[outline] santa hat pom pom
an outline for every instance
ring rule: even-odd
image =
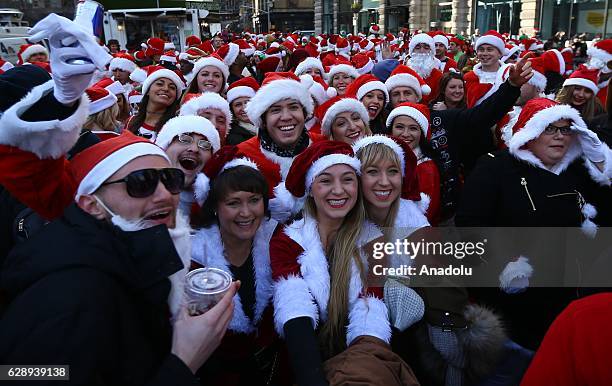
[[[425,84],[421,87],[421,88],[423,95],[429,95],[431,93],[431,89],[429,85]]]
[[[431,199],[430,198],[427,194],[421,192],[420,195],[420,201],[416,202],[417,208],[424,214],[426,213],[429,207]]]
[[[582,214],[588,219],[592,219],[593,218],[597,215],[597,211],[595,207],[592,205],[588,203],[585,203],[581,209]]]
[[[595,238],[597,232],[598,226],[593,222],[589,219],[587,218],[581,225],[581,229],[583,233],[587,236],[591,238]]]
[[[300,198],[293,196],[291,192],[286,188],[284,181],[275,186],[274,191],[275,199],[273,199],[274,203],[270,205],[270,209],[272,213],[272,217],[275,218],[275,212],[281,213],[284,212],[289,212],[294,215],[300,212],[304,205],[306,198],[306,194],[304,197]]]
[[[299,76],[300,80],[300,83],[307,89],[308,89],[313,85],[314,81],[314,80],[311,75],[307,74],[303,74]]]
[[[210,188],[210,178],[203,173],[199,173],[196,178],[194,185],[194,193],[196,201],[199,206],[203,206],[207,198]]]
[[[137,68],[129,76],[132,81],[139,83],[144,83],[147,77],[147,72],[141,68]]]
[[[336,89],[332,87],[329,87],[326,91],[327,96],[331,99],[332,98],[336,97],[338,94]]]

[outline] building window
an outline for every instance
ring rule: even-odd
[[[517,0],[477,0],[478,7],[477,7],[475,28],[479,29],[481,33],[490,30],[495,30],[501,33],[508,32],[513,35],[519,35],[520,21],[521,2]]]

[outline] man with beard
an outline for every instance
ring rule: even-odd
[[[158,146],[129,133],[91,146],[67,161],[64,155],[75,143],[86,116],[88,101],[79,88],[86,88],[95,67],[104,67],[104,52],[98,58],[102,62],[66,65],[63,59],[72,57],[87,58],[96,51],[94,39],[73,26],[69,20],[51,15],[42,22],[46,27],[33,29],[50,37],[52,63],[56,69],[56,78],[33,88],[27,95],[29,79],[21,79],[13,84],[23,85],[12,106],[4,111],[0,120],[0,149],[5,169],[12,170],[2,182],[28,173],[33,177],[24,197],[53,197],[49,190],[59,190],[61,195],[71,192],[72,202],[60,218],[46,226],[26,242],[16,247],[7,259],[0,276],[0,290],[9,302],[0,322],[0,363],[17,365],[69,365],[70,384],[199,385],[195,373],[217,347],[232,316],[232,298],[239,284],[232,285],[219,303],[203,315],[190,317],[181,307],[185,267],[190,258],[189,228],[185,220],[177,215],[178,195],[185,179],[182,171],[171,167],[167,156]],[[65,203],[49,200],[48,205],[66,207]]]
[[[467,73],[464,78],[466,86],[467,100],[467,106],[472,107],[481,103],[487,98],[494,93],[507,78],[508,64],[504,64],[500,60],[506,52],[505,44],[503,38],[498,32],[491,30],[476,40],[475,47],[479,63],[474,66],[473,70]]]
[[[430,94],[423,97],[422,103],[427,104],[438,95],[440,81],[443,74],[439,69],[440,61],[434,57],[435,47],[434,39],[426,33],[421,33],[416,35],[410,40],[409,47],[409,53],[410,57],[405,64],[413,69],[427,84],[431,90]]]
[[[440,62],[440,66],[437,68],[444,73],[448,72],[452,70],[457,71],[457,64],[453,58],[447,56],[447,52],[449,48],[450,43],[448,38],[443,32],[439,31],[433,35],[435,46],[435,56]]]

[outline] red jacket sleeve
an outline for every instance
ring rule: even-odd
[[[440,178],[438,169],[436,165],[433,161],[429,160],[418,165],[416,170],[420,191],[426,194],[430,197],[430,203],[426,213],[426,217],[432,226],[436,226],[439,220],[440,204]]]
[[[56,159],[39,159],[35,154],[10,146],[0,145],[0,183],[17,199],[43,217],[50,220],[61,216],[65,208],[73,201],[77,185],[70,171],[69,162],[63,157]]]
[[[298,244],[285,234],[284,230],[284,226],[278,226],[273,235],[270,241],[270,260],[273,280],[276,281],[282,278],[288,277],[290,275],[301,276],[300,266],[296,258],[304,251],[299,244]]]

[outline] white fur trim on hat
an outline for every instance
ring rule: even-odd
[[[154,143],[164,150],[168,149],[174,138],[182,134],[189,134],[193,133],[203,135],[211,144],[213,153],[219,150],[221,146],[219,134],[214,125],[206,118],[195,115],[186,115],[172,118],[165,123],[159,132]]]
[[[251,98],[255,96],[255,90],[250,87],[246,86],[239,86],[228,90],[227,95],[227,102],[231,104],[235,99],[242,97],[247,97]]]
[[[315,178],[328,168],[335,165],[345,164],[353,168],[358,176],[361,174],[361,163],[357,158],[344,154],[329,154],[318,159],[311,165],[305,176],[305,183],[306,193],[308,193]]]
[[[199,115],[199,111],[205,109],[217,109],[223,112],[226,118],[226,128],[228,133],[232,119],[232,115],[230,110],[229,103],[218,94],[211,92],[205,92],[199,96],[191,99],[181,106],[179,116],[195,116]]]
[[[145,81],[147,77],[147,73],[144,69],[140,68],[136,68],[135,70],[131,72],[129,78],[133,81],[141,84]]]
[[[207,175],[203,173],[199,173],[195,180],[194,187],[194,196],[199,206],[203,206],[208,196],[210,189],[210,179]],[[244,166],[252,168],[259,171],[259,169],[254,161],[250,159],[245,157],[234,159],[226,163],[222,168],[219,174],[226,170],[240,166]]]
[[[91,169],[79,184],[75,197],[76,202],[82,195],[95,193],[102,184],[123,166],[138,157],[149,155],[153,155],[162,157],[170,162],[169,158],[163,150],[158,146],[149,142],[137,142],[124,147],[112,153],[102,160]]]
[[[118,81],[114,81],[114,82],[109,85],[110,86],[105,87],[106,90],[115,95],[124,94],[125,94],[125,89],[123,85]]]
[[[176,98],[179,98],[182,92],[185,88],[185,85],[181,78],[173,71],[168,69],[160,69],[155,71],[147,77],[143,83],[142,90],[142,94],[146,95],[148,91],[150,86],[157,80],[162,78],[166,78],[172,81],[176,85],[177,89],[177,94]]]
[[[296,68],[294,73],[298,76],[303,74],[310,69],[314,68],[319,70],[323,77],[325,73],[322,63],[319,59],[312,57],[308,57],[301,62],[300,62]]]
[[[505,63],[507,59],[508,59],[513,55],[521,50],[519,46],[513,46],[511,49],[507,50],[505,56],[504,54],[500,60]],[[563,61],[562,62],[563,64]]]
[[[512,280],[520,278],[524,278],[528,279],[532,276],[533,272],[533,267],[529,263],[528,257],[521,256],[515,261],[509,262],[499,276],[500,288],[506,292],[511,288]]]
[[[562,55],[560,51],[556,49],[552,49],[549,51],[552,51],[555,55],[557,58],[560,68],[559,73],[560,75],[564,75],[566,71],[565,60]]]
[[[387,118],[386,123],[386,127],[389,128],[392,124],[395,118],[399,116],[407,116],[413,118],[420,126],[424,136],[427,137],[429,129],[429,122],[427,118],[417,109],[409,106],[401,106],[393,109]]]
[[[529,79],[528,83],[532,85],[537,88],[539,92],[544,92],[546,88],[547,83],[547,79],[543,74],[539,72],[534,70],[533,72],[532,70],[533,76]]]
[[[119,57],[118,57],[111,59],[109,66],[109,71],[113,71],[117,69],[128,72],[133,72],[137,67],[135,63],[128,59]]]
[[[21,53],[21,57],[23,61],[23,62],[27,62],[32,55],[39,54],[44,54],[49,55],[48,50],[43,46],[39,44],[33,44],[27,48]]]
[[[575,86],[581,86],[589,89],[595,94],[599,93],[599,89],[597,85],[593,82],[589,80],[584,78],[580,78],[576,77],[577,78],[569,78],[564,81],[563,86],[563,87],[572,85]]]
[[[0,117],[0,144],[12,146],[35,154],[41,159],[56,159],[66,154],[74,145],[77,141],[83,125],[88,117],[89,98],[85,92],[81,97],[77,109],[68,117],[62,120],[57,119],[44,121],[24,121],[21,116],[32,106],[37,103],[45,96],[54,91],[54,81],[50,80],[33,88],[26,96],[6,110]]]
[[[436,43],[440,43],[444,45],[448,50],[449,46],[449,40],[447,36],[440,34],[436,34],[438,35],[433,36],[434,44]]]
[[[160,61],[168,62],[173,63],[177,63],[177,59],[176,56],[168,55],[163,55],[161,56],[160,57]]]
[[[192,73],[194,74],[192,82],[197,79],[197,75],[204,67],[211,66],[218,68],[222,73],[224,77],[224,82],[227,82],[229,75],[229,67],[222,61],[212,56],[203,57],[196,61],[193,68]]]
[[[380,81],[371,81],[366,83],[358,89],[357,94],[357,99],[361,101],[362,98],[368,93],[372,91],[377,90],[382,91],[385,97],[385,104],[389,102],[389,97],[387,89],[384,83]]]
[[[227,54],[224,58],[223,60],[225,64],[229,67],[230,66],[234,63],[240,52],[240,49],[238,45],[234,43],[229,43],[229,49]]]
[[[366,65],[360,68],[357,68],[357,72],[361,75],[363,75],[369,73],[373,70],[374,66],[374,61],[373,61],[370,59],[366,64]]]
[[[477,39],[474,50],[475,49],[476,51],[480,45],[487,44],[491,45],[496,48],[498,49],[502,56],[506,54],[505,44],[503,40],[498,37],[491,35],[483,35]]]
[[[541,160],[530,151],[521,147],[526,143],[538,137],[548,125],[558,120],[565,119],[572,120],[574,124],[581,126],[586,126],[578,111],[568,105],[555,105],[539,111],[531,117],[524,127],[513,134],[508,144],[508,149],[511,154],[520,159],[533,165],[550,171],[558,175],[568,167],[570,163],[580,156],[582,152],[578,141],[574,141],[570,146],[565,155],[562,161],[558,162],[552,169],[545,168]]]
[[[415,91],[419,98],[419,102],[422,98],[423,94],[427,95],[429,92],[425,93],[425,84],[422,88],[417,78],[412,75],[405,73],[400,73],[390,77],[386,80],[385,85],[390,94],[394,88],[399,87],[409,87]],[[426,88],[430,91],[429,87]]]
[[[313,82],[313,84],[309,87],[309,91],[312,96],[316,101],[317,105],[321,105],[331,98],[337,97],[337,92],[335,88],[329,86],[326,91],[321,84],[317,82]]]
[[[305,86],[295,80],[289,79],[278,79],[266,84],[260,88],[247,104],[246,109],[247,114],[250,120],[256,127],[260,128],[262,123],[261,118],[271,105],[286,99],[292,99],[297,101],[306,109],[306,119],[313,115],[314,105],[310,94]]]
[[[331,127],[338,114],[345,112],[357,112],[360,116],[364,124],[368,125],[370,120],[368,112],[364,105],[356,99],[352,98],[343,98],[335,103],[328,109],[323,118],[321,124],[321,133],[328,138],[331,134]]]
[[[608,52],[597,47],[593,45],[587,49],[587,55],[599,59],[605,63],[612,60],[612,54],[608,53]]]
[[[434,39],[430,36],[429,35],[424,33],[421,33],[416,35],[410,40],[409,45],[409,53],[411,56],[416,46],[423,43],[428,45],[430,48],[432,53],[435,53],[435,46]]]
[[[368,136],[362,138],[355,142],[352,146],[353,150],[356,155],[361,150],[373,144],[380,144],[384,145],[388,147],[396,153],[400,161],[400,165],[402,174],[403,176],[405,172],[405,155],[403,150],[401,146],[396,142],[392,139],[383,135],[378,134],[374,135]]]
[[[89,115],[95,114],[113,106],[117,101],[117,97],[113,93],[109,91],[107,95],[99,99],[94,101],[90,101],[89,106]]]
[[[140,94],[136,94],[134,95],[130,95],[128,98],[128,102],[131,104],[137,104],[141,102],[143,98],[144,97]]]
[[[358,77],[360,75],[359,74],[356,69],[352,66],[347,64],[340,64],[338,65],[331,66],[330,71],[326,74],[326,78],[328,81],[330,84],[332,79],[336,74],[340,73],[344,73],[348,75],[354,79]]]

